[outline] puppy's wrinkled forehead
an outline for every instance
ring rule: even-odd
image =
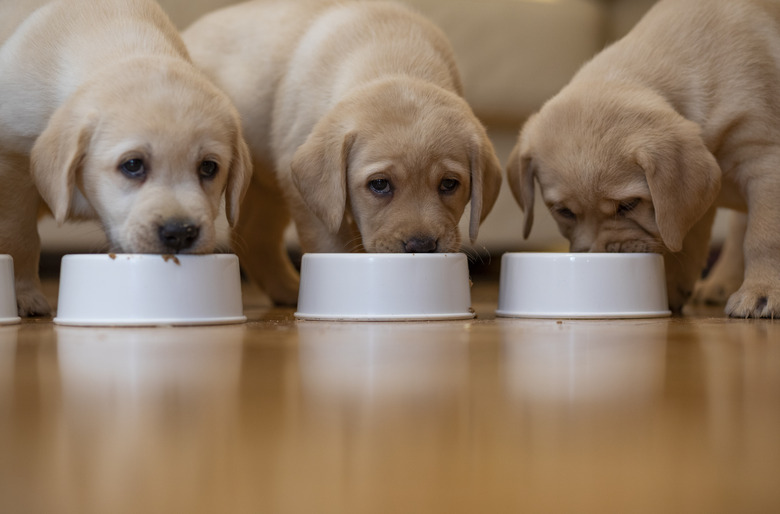
[[[143,69],[131,76],[117,81],[103,94],[114,98],[101,103],[99,128],[107,137],[120,137],[124,134],[129,139],[141,139],[154,143],[161,150],[175,151],[182,143],[201,141],[205,144],[213,144],[231,146],[237,135],[238,129],[232,108],[224,95],[220,94],[206,81],[191,70],[164,67],[160,69]]]
[[[626,184],[644,180],[644,174],[636,160],[636,133],[642,130],[640,113],[625,109],[619,104],[614,104],[607,101],[587,101],[582,97],[549,104],[540,112],[534,132],[533,157],[539,172],[537,177],[546,193],[552,194],[555,189],[562,197],[574,195],[602,198],[613,196],[612,190],[624,188]]]
[[[385,105],[381,107],[373,107],[374,115],[361,115],[355,126],[356,138],[352,163],[359,167],[383,162],[390,163],[407,170],[424,170],[444,162],[451,164],[457,163],[456,167],[469,170],[469,147],[473,139],[474,131],[469,121],[448,105],[435,101],[429,103],[408,101],[395,105]]]

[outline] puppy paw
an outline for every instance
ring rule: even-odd
[[[275,305],[280,306],[297,306],[299,289],[299,281],[297,278],[270,284],[266,284],[264,289]]]
[[[691,303],[701,305],[724,305],[732,294],[739,289],[741,283],[741,279],[732,280],[713,278],[709,278],[698,282],[695,286],[691,299]]]
[[[51,308],[48,301],[40,290],[32,288],[16,291],[18,314],[22,317],[29,317],[46,316],[51,313]]]
[[[690,289],[681,285],[673,283],[667,283],[667,289],[669,304],[669,308],[673,314],[681,314],[684,306],[692,294]]]
[[[290,292],[281,294],[277,292],[277,293],[273,295],[269,294],[274,304],[278,306],[285,307],[293,307],[297,305],[298,299],[298,291],[293,292],[295,293]]]
[[[768,291],[766,287],[758,286],[754,286],[746,283],[735,293],[730,297],[726,306],[726,312],[730,317],[741,318],[780,318],[780,289],[774,289]]]

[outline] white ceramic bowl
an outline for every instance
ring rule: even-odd
[[[669,316],[663,258],[660,254],[642,253],[507,253],[502,256],[497,315],[508,317],[553,318],[641,318]]]
[[[14,277],[13,260],[11,256],[6,254],[0,255],[0,325],[20,323],[21,319],[18,314],[15,292],[15,284]]]
[[[343,254],[304,254],[302,262],[297,318],[312,320],[345,320],[368,321],[469,319],[475,316],[470,307],[470,284],[466,255],[457,253],[407,254]]]
[[[131,326],[223,324],[244,322],[238,257],[228,254],[167,256],[148,254],[103,254],[99,255],[67,255],[62,259],[57,314],[53,322],[62,325],[93,326]]]

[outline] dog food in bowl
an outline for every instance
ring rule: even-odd
[[[470,305],[470,282],[466,255],[457,253],[403,254],[345,254],[305,254],[302,259],[297,318],[307,320],[340,320],[373,321],[466,319],[475,317]]]
[[[96,254],[92,255],[67,255],[62,259],[57,315],[53,322],[62,325],[93,326],[135,326],[224,324],[244,322],[238,256],[227,254],[202,255]]]
[[[497,315],[507,317],[553,318],[641,318],[669,316],[663,257],[659,254],[645,253],[507,253],[502,256]]]
[[[15,292],[15,286],[13,260],[11,256],[4,254],[0,256],[0,325],[20,323],[21,319],[18,314]]]

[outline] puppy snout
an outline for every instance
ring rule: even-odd
[[[190,248],[198,238],[200,231],[200,227],[187,221],[173,220],[165,223],[159,227],[159,238],[164,246],[176,252]]]
[[[431,253],[436,252],[438,244],[435,238],[428,236],[417,236],[409,239],[408,241],[404,242],[404,249],[406,253]]]

